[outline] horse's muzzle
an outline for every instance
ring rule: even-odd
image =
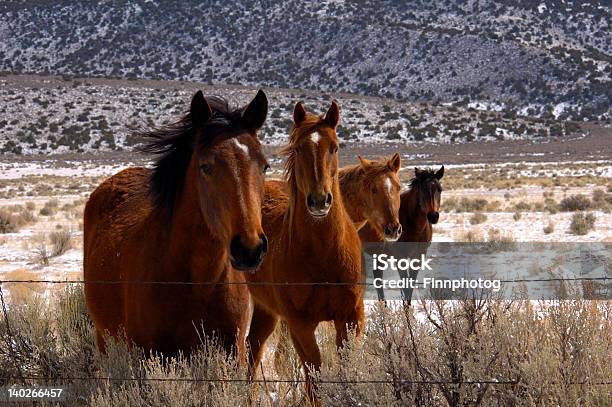
[[[394,225],[392,224],[385,225],[383,229],[384,235],[384,240],[388,242],[393,242],[397,241],[400,237],[402,233],[402,228],[401,224],[398,223]]]
[[[439,212],[430,212],[425,216],[427,216],[427,220],[428,220],[430,224],[435,224],[438,222],[439,218]]]
[[[326,216],[329,212],[331,208],[333,201],[333,196],[331,193],[321,194],[317,194],[309,193],[307,196],[306,203],[308,211],[313,218],[322,218]]]
[[[240,235],[235,235],[230,244],[230,261],[233,268],[240,271],[246,271],[254,273],[261,264],[268,250],[268,241],[266,235],[261,235],[259,243],[255,248],[249,249],[243,245]]]

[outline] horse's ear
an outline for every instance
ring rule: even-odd
[[[264,92],[260,89],[254,98],[244,110],[242,114],[242,120],[245,126],[249,129],[256,130],[260,129],[263,125],[266,119],[268,110],[268,101],[267,97]]]
[[[297,102],[294,108],[293,115],[293,120],[296,125],[298,125],[304,121],[306,117],[306,112],[303,101],[298,101],[300,102]]]
[[[371,166],[371,161],[358,155],[358,158],[362,167],[367,169],[367,168]]]
[[[417,167],[414,167],[414,171],[415,177],[418,177],[422,171]]]
[[[210,106],[204,97],[202,91],[198,90],[193,97],[191,102],[190,109],[190,115],[192,123],[196,126],[200,126],[209,120],[212,116],[212,110]]]
[[[442,165],[440,169],[435,173],[435,177],[439,180],[443,177],[444,173],[444,166]]]
[[[400,170],[401,166],[401,159],[399,154],[395,153],[387,163],[387,166],[393,171],[397,173]]]
[[[331,105],[327,112],[326,112],[325,116],[323,120],[331,127],[335,129],[337,126],[339,122],[340,116],[339,107],[336,101],[334,100],[333,100]]]

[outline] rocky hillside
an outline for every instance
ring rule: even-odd
[[[224,0],[164,2],[158,0],[102,1],[78,1],[9,0],[0,3],[0,71],[108,77],[194,80],[208,83],[312,89],[328,92],[349,92],[417,102],[425,101],[508,111],[525,116],[537,116],[545,119],[610,120],[610,83],[611,67],[610,3],[605,1],[534,0],[469,0],[365,1],[331,0],[312,2],[293,0]]]
[[[196,89],[202,89],[207,94],[223,95],[234,106],[246,104],[255,95],[256,89],[237,86],[203,85],[189,82],[97,79],[71,80],[47,76],[9,76],[0,79],[0,153],[31,154],[130,149],[141,140],[133,135],[139,130],[156,127],[177,119],[188,109],[189,102]],[[341,123],[338,134],[343,144],[356,143],[360,145],[414,141],[449,143],[477,140],[482,141],[510,140],[520,138],[532,138],[542,140],[550,136],[564,136],[583,132],[576,123],[548,119],[517,116],[511,113],[480,110],[473,107],[461,107],[423,103],[408,103],[378,98],[278,89],[266,89],[270,104],[268,119],[259,136],[266,145],[286,144],[293,106],[297,100],[303,100],[310,111],[322,112],[329,107],[332,98],[338,99],[341,107]]]

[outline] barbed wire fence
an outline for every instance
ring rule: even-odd
[[[7,346],[12,349],[12,334],[2,285],[9,284],[68,284],[117,285],[122,284],[145,285],[168,285],[172,286],[187,285],[242,285],[287,287],[304,286],[374,286],[367,282],[320,282],[236,281],[230,282],[208,281],[187,282],[177,281],[95,280],[84,280],[72,279],[58,280],[9,279],[0,281],[0,301],[5,325]],[[15,381],[24,384],[28,381],[40,382],[75,381],[139,382],[214,383],[260,383],[294,384],[307,383],[306,379],[289,379],[264,377],[260,379],[250,378],[171,378],[137,377],[87,376],[62,376],[58,377],[44,376],[30,376],[24,375],[16,359],[15,366],[19,376],[12,376],[0,375],[0,380]],[[390,378],[380,379],[354,380],[350,379],[338,380],[315,380],[318,384],[382,384],[405,385],[458,385],[479,386],[483,385],[502,386],[511,386],[519,384],[521,380],[515,379],[498,380],[494,379],[468,380],[455,381],[451,380],[420,380]],[[600,277],[569,277],[527,278],[504,280],[499,280],[502,284],[515,283],[548,282],[606,281],[612,280],[612,277],[602,276]],[[612,380],[608,381],[575,381],[559,383],[554,382],[549,384],[554,385],[559,384],[573,386],[612,386]]]

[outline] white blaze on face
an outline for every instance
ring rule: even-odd
[[[248,161],[249,157],[249,150],[247,145],[241,143],[235,137],[230,141],[232,141],[235,147],[236,159],[230,164],[234,178],[235,185],[237,189],[237,195],[243,216],[247,214],[247,211],[243,186],[245,184],[242,180],[238,163],[239,162],[238,157],[242,153]]]
[[[387,193],[390,197],[392,193],[392,182],[390,177],[386,177],[385,180],[385,185],[387,192]]]
[[[310,136],[312,143],[312,149],[313,157],[315,157],[315,161],[314,170],[315,180],[319,181],[318,180],[318,166],[316,162],[317,156],[316,152],[317,152],[318,143],[320,139],[320,134],[317,132],[312,132]]]
[[[315,144],[317,144],[318,143],[320,139],[320,134],[319,136],[318,132],[313,132],[310,137],[311,137],[311,141]]]
[[[247,145],[243,144],[235,138],[232,140],[236,146],[237,147],[245,154],[246,154],[248,158],[249,155],[249,150]]]

